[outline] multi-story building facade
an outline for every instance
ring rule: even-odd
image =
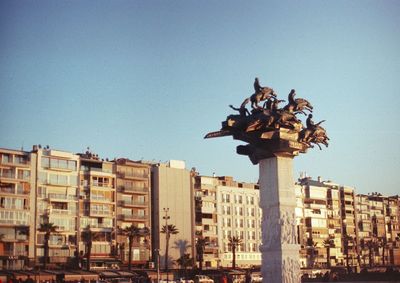
[[[36,164],[33,164],[33,172],[35,172],[34,190],[35,208],[33,223],[36,230],[33,236],[35,249],[34,254],[36,260],[36,264],[43,264],[44,258],[45,238],[44,240],[45,231],[42,230],[41,225],[47,223],[53,223],[57,228],[57,233],[51,233],[49,241],[49,265],[61,264],[65,264],[74,257],[78,247],[77,243],[78,231],[78,213],[79,173],[79,156],[71,153],[67,152],[34,146],[31,156],[36,159]]]
[[[359,265],[369,267],[379,265],[400,265],[400,247],[399,214],[400,200],[399,196],[385,197],[378,193],[364,195],[357,195],[356,211],[357,231],[357,245],[359,257]]]
[[[132,161],[128,159],[122,158],[115,160],[115,171],[117,175],[117,226],[119,231],[133,225],[139,228],[151,228],[151,194],[150,165],[144,163]],[[151,241],[143,237],[137,241],[134,241],[132,249],[132,264],[138,266],[144,266],[151,258]],[[121,261],[125,263],[128,261],[128,247],[129,243],[127,237],[118,232],[117,239],[119,254]]]
[[[302,213],[303,217],[303,222],[301,234],[303,238],[299,238],[302,249],[301,256],[301,261],[302,267],[314,268],[316,266],[321,265],[324,261],[326,264],[326,255],[324,245],[324,241],[329,238],[327,221],[328,217],[328,205],[327,203],[328,187],[318,181],[314,181],[306,178],[299,181],[302,188],[303,204],[302,202],[303,209]]]
[[[28,264],[28,260],[34,258],[32,246],[33,242],[29,242],[29,235],[35,234],[31,224],[34,206],[32,194],[32,188],[31,159],[28,152],[20,151],[16,150],[0,149],[0,268],[7,269],[20,269]]]
[[[174,225],[179,232],[176,234],[170,234],[168,254],[168,268],[177,267],[176,260],[185,254],[189,254],[190,258],[194,256],[195,243],[194,238],[194,197],[192,187],[192,182],[191,171],[186,169],[184,161],[171,160],[167,163],[152,164],[152,226],[153,246],[154,250],[160,254],[160,264],[161,268],[165,268],[166,246],[166,234],[160,232],[164,226],[170,225]],[[155,254],[153,259],[156,260]]]
[[[79,195],[79,223],[78,234],[79,252],[85,263],[86,257],[83,256],[88,252],[88,242],[90,242],[91,248],[91,269],[106,266],[111,266],[115,263],[117,263],[115,258],[117,253],[116,244],[116,236],[117,232],[116,227],[116,176],[113,171],[114,167],[113,163],[108,161],[100,160],[98,156],[88,151],[83,154],[79,154],[80,167],[79,182],[80,186]]]
[[[233,258],[232,249],[229,243],[229,237],[235,237],[240,238],[241,243],[236,250],[236,260],[237,266],[244,267],[248,267],[260,265],[261,259],[261,254],[259,251],[259,246],[261,242],[261,213],[259,205],[259,194],[258,185],[254,184],[238,182],[234,181],[232,177],[218,177],[196,176],[195,181],[196,209],[196,236],[205,240],[204,255],[204,261],[205,267],[213,268],[222,267],[231,267]]]

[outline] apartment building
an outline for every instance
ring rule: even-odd
[[[195,206],[196,244],[200,241],[204,243],[200,245],[196,245],[197,249],[203,249],[203,251],[196,251],[196,259],[198,263],[201,259],[201,254],[203,253],[202,257],[203,267],[206,268],[218,268],[220,263],[219,258],[218,231],[217,191],[218,178],[213,177],[201,176],[197,175],[194,182]],[[230,215],[232,212],[231,207],[225,206],[223,212]]]
[[[316,181],[306,178],[299,181],[302,187],[303,199],[303,209],[302,214],[304,223],[302,227],[300,242],[302,248],[301,255],[301,261],[302,267],[313,268],[327,262],[327,256],[325,252],[324,243],[329,237],[328,225],[327,221],[328,217],[328,202],[327,204],[328,187],[323,184],[320,180]]]
[[[172,160],[167,163],[161,163],[153,164],[151,169],[152,173],[152,230],[154,254],[153,259],[156,261],[158,251],[160,255],[160,268],[166,268],[166,259],[169,268],[173,268],[178,267],[176,260],[185,254],[189,254],[192,258],[194,255],[195,244],[194,237],[194,197],[193,193],[191,172],[185,168],[185,161]],[[169,246],[167,259],[166,256],[166,233],[160,233],[163,227],[169,225],[174,225],[179,233],[170,235]]]
[[[28,152],[16,150],[0,149],[0,269],[21,269],[29,263],[29,261],[34,259],[32,246],[33,242],[29,242],[29,235],[34,233],[33,229],[30,225],[32,218],[34,206],[32,194],[32,186],[31,159]]]
[[[399,196],[395,196],[385,197],[378,193],[374,193],[366,195],[357,195],[356,214],[358,249],[360,266],[393,265],[400,265],[400,245],[399,216],[400,200]]]
[[[117,175],[117,226],[119,231],[133,225],[139,228],[151,228],[151,194],[150,165],[140,162],[136,162],[125,158],[114,160],[115,171]],[[132,265],[137,266],[144,266],[151,258],[151,239],[146,239],[142,236],[138,241],[134,241],[132,249]],[[129,256],[128,257],[129,243],[127,237],[118,232],[117,238],[119,257],[123,263],[127,263]]]
[[[35,249],[33,254],[36,261],[36,265],[43,264],[44,258],[44,237],[45,231],[42,230],[42,224],[49,223],[53,223],[57,228],[57,233],[51,233],[49,241],[49,266],[63,264],[67,264],[74,256],[78,248],[77,242],[78,232],[78,207],[79,177],[79,156],[71,153],[52,149],[48,147],[42,148],[38,146],[34,146],[30,156],[36,160],[36,164],[32,164],[35,173],[34,188],[35,212],[32,221],[36,230],[33,236]]]
[[[101,268],[105,266],[111,267],[117,263],[116,258],[117,251],[116,248],[116,236],[117,232],[116,227],[116,176],[113,170],[113,163],[108,161],[101,160],[98,156],[88,150],[82,154],[78,154],[80,163],[79,178],[79,183],[80,187],[79,194],[79,223],[78,234],[79,252],[86,267],[86,259],[85,254],[89,253],[88,248],[89,241],[91,247],[90,249],[91,257],[90,261],[91,269]]]
[[[231,267],[233,258],[232,249],[229,243],[229,237],[237,237],[241,239],[241,243],[236,249],[236,264],[240,267],[248,267],[260,265],[261,259],[261,254],[259,251],[259,246],[261,242],[261,211],[259,207],[259,194],[258,185],[254,184],[238,182],[234,181],[232,177],[218,177],[196,176],[195,179],[196,213],[196,235],[197,239],[204,239],[206,243],[204,249],[204,264],[206,268]]]

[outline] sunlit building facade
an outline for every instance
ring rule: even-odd
[[[232,177],[217,177],[197,176],[195,179],[196,215],[196,239],[201,238],[205,240],[204,255],[204,268],[231,267],[233,259],[232,248],[229,242],[230,237],[238,237],[242,242],[236,247],[236,265],[239,267],[246,267],[259,266],[261,262],[261,255],[259,248],[261,241],[261,211],[259,205],[259,190],[257,184],[239,182],[234,181]]]
[[[91,241],[91,269],[102,268],[105,266],[111,267],[118,263],[115,258],[117,253],[116,246],[116,236],[117,232],[116,225],[116,176],[113,170],[113,163],[108,161],[101,160],[97,155],[89,151],[83,154],[79,154],[80,167],[79,182],[79,227],[78,231],[79,251],[81,258],[83,255],[83,262],[86,266],[86,255],[88,251],[88,241]]]
[[[117,184],[117,227],[119,231],[133,225],[139,228],[151,228],[151,194],[150,165],[141,162],[137,162],[124,158],[114,160],[114,166],[117,178],[116,180]],[[132,249],[132,264],[135,266],[146,266],[147,262],[151,259],[151,236],[143,237],[134,241]],[[129,256],[128,257],[129,243],[127,237],[117,232],[117,242],[119,258],[122,262],[127,263]]]
[[[31,160],[29,152],[14,150],[0,149],[0,269],[22,269],[29,261],[34,259],[33,250],[32,246],[33,242],[29,242],[29,234],[34,234],[33,227],[29,224],[33,221],[34,209],[32,186]]]
[[[48,265],[51,266],[67,264],[74,256],[77,250],[78,216],[79,175],[79,156],[71,153],[53,149],[34,146],[31,155],[36,161],[33,168],[35,175],[34,188],[35,210],[33,222],[36,230],[33,236],[34,241],[36,265],[43,264],[44,258],[44,237],[45,231],[41,230],[42,224],[49,223],[53,223],[57,228],[57,233],[51,233],[49,241],[49,260]]]

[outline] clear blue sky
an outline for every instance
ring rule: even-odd
[[[304,170],[315,179],[318,175],[338,183],[353,186],[361,193],[377,191],[387,194],[399,194],[400,154],[398,116],[400,101],[400,1],[223,1],[0,1],[0,147],[30,149],[34,143],[74,152],[81,152],[89,146],[103,158],[125,157],[161,161],[172,159],[185,160],[188,168],[195,167],[202,175],[230,175],[241,181],[257,181],[258,169],[245,157],[236,155],[235,148],[240,142],[227,138],[203,140],[203,136],[208,132],[220,129],[221,123],[233,111],[228,108],[229,103],[238,106],[251,93],[254,77],[259,76],[262,85],[273,87],[282,99],[286,99],[290,89],[295,88],[298,96],[308,99],[313,104],[315,121],[326,119],[324,125],[331,139],[330,147],[321,151],[316,148],[295,159],[294,175]]]

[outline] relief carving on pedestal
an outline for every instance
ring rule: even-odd
[[[283,259],[282,267],[282,283],[296,283],[300,282],[300,266],[297,258],[295,259],[292,258],[288,256],[287,257]]]
[[[268,249],[275,247],[280,246],[280,244],[296,244],[296,225],[295,212],[287,208],[279,211],[278,207],[271,207],[263,209],[263,231],[267,231],[267,233],[263,233],[263,243],[264,247]]]

